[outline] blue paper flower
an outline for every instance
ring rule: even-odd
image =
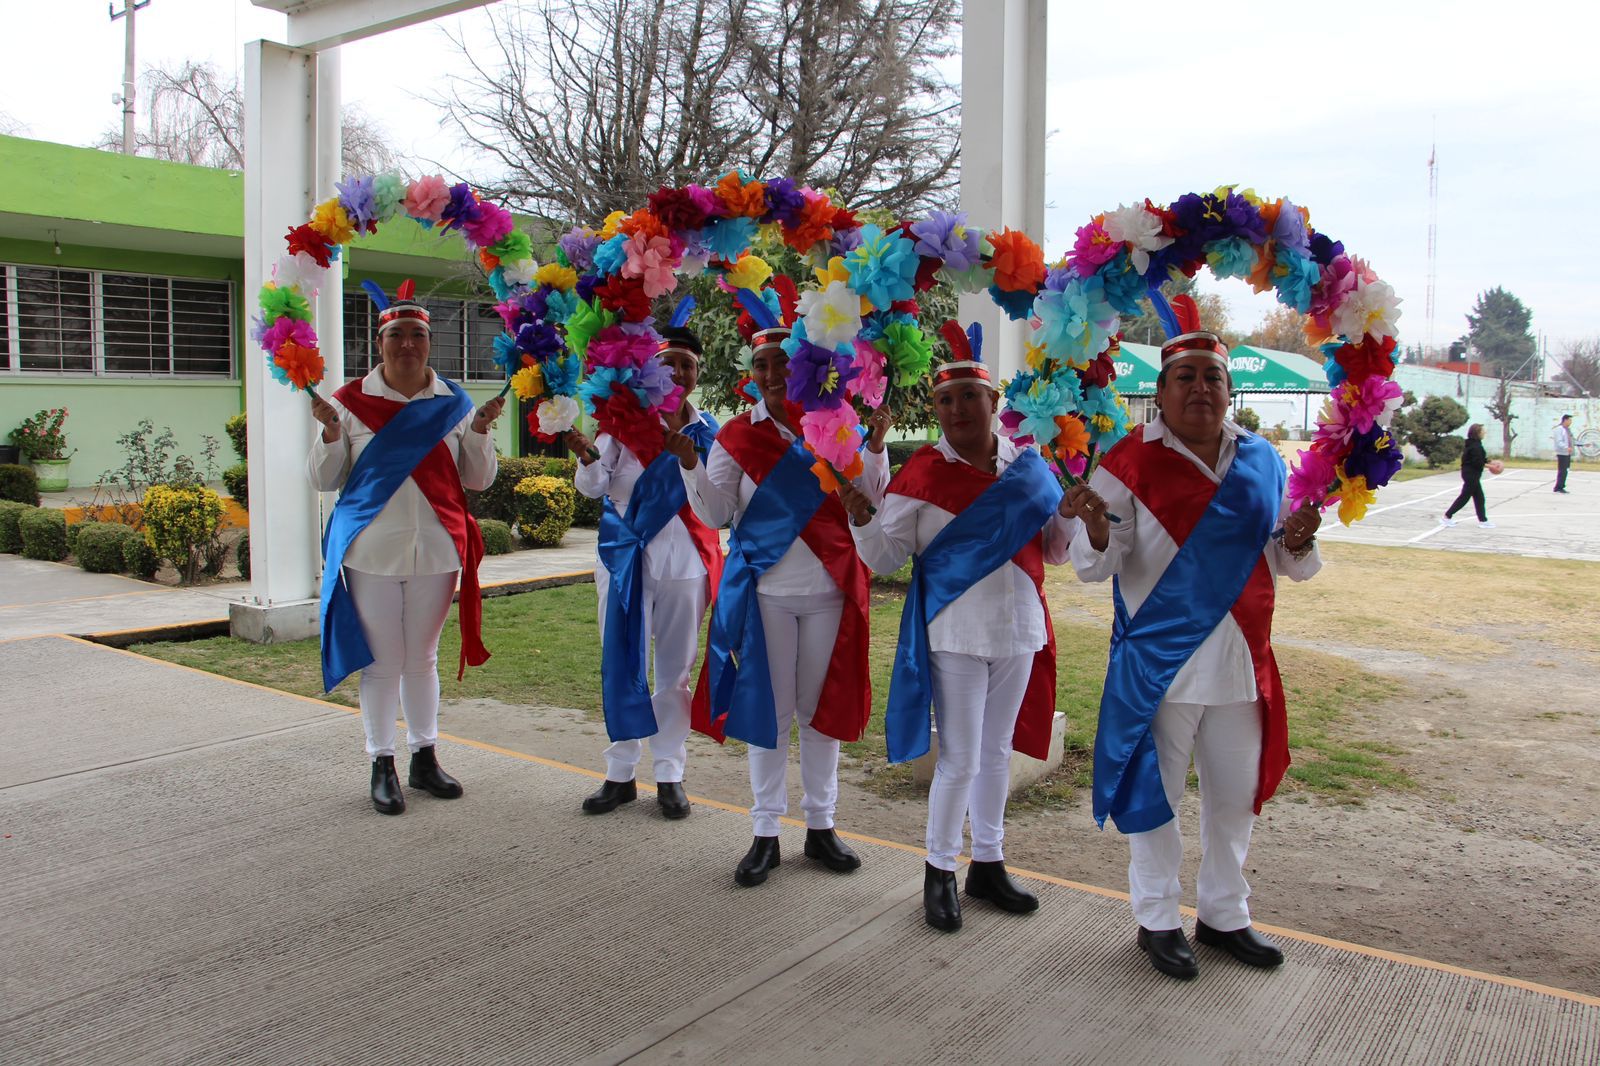
[[[498,266],[488,273],[487,281],[497,300],[503,300],[508,298],[511,291],[510,287],[505,281],[503,268]]]
[[[990,286],[988,292],[996,304],[1002,308],[1012,321],[1021,321],[1027,319],[1032,312],[1035,297],[1033,293],[1025,290],[1017,291],[1003,290],[996,286]]]
[[[1326,266],[1330,264],[1339,256],[1344,254],[1344,247],[1342,242],[1334,240],[1320,233],[1313,233],[1309,240],[1309,248],[1313,259],[1320,266]]]
[[[1343,462],[1345,471],[1348,477],[1365,477],[1369,488],[1375,489],[1386,485],[1403,464],[1403,456],[1400,448],[1384,428],[1375,424],[1365,433],[1356,433],[1352,440],[1352,449]]]
[[[913,242],[897,233],[885,233],[875,225],[862,226],[861,245],[843,257],[850,279],[850,287],[877,308],[886,309],[897,301],[913,299],[914,281],[920,265]]]
[[[625,247],[629,239],[626,235],[620,233],[594,248],[593,255],[595,274],[605,277],[617,274],[622,268],[626,261]]]
[[[699,232],[699,240],[714,257],[733,262],[749,247],[756,235],[758,227],[754,218],[740,217],[715,219]]]
[[[1064,374],[1060,377],[1048,379],[1036,378],[1026,391],[1013,398],[1009,407],[1022,416],[1022,421],[1015,432],[1015,436],[1032,436],[1039,444],[1049,444],[1060,432],[1055,422],[1055,417],[1076,412],[1083,401],[1074,375]]]
[[[615,389],[629,387],[634,375],[633,368],[618,368],[607,366],[599,366],[592,369],[579,385],[577,393],[587,414],[594,415],[596,404],[608,398]]]
[[[503,332],[495,337],[493,343],[493,361],[504,377],[509,377],[522,367],[521,353],[517,346],[515,338],[509,333]]]
[[[1312,258],[1304,252],[1281,246],[1276,254],[1276,267],[1273,273],[1274,286],[1280,302],[1303,314],[1309,311],[1311,303],[1311,291],[1320,279],[1320,269]]]
[[[1334,353],[1343,346],[1338,340],[1320,345],[1319,350],[1324,359],[1324,372],[1329,383],[1330,389],[1335,389],[1346,380],[1347,374],[1344,368],[1336,359]]]
[[[1241,237],[1228,237],[1213,242],[1206,247],[1206,258],[1214,275],[1219,278],[1243,278],[1248,277],[1258,258],[1256,248]]]
[[[1147,290],[1146,280],[1134,268],[1128,251],[1124,249],[1118,256],[1103,265],[1097,275],[1102,282],[1105,300],[1120,316],[1137,317],[1140,313],[1140,304]]]
[[[552,395],[572,395],[577,389],[582,370],[582,361],[575,353],[566,352],[560,356],[545,360],[539,365],[548,392]]]
[[[576,310],[579,300],[575,293],[552,290],[543,296],[545,307],[542,317],[547,321],[559,324],[565,324]]]

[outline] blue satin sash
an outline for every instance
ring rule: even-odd
[[[776,719],[764,630],[759,610],[757,583],[762,574],[781,559],[827,499],[812,469],[815,459],[797,439],[758,486],[729,540],[729,548],[708,634],[708,666],[712,717],[725,714],[724,734],[767,749],[778,747]]]
[[[598,556],[609,577],[602,645],[602,696],[607,732],[613,742],[652,736],[658,731],[648,684],[648,637],[643,621],[644,549],[686,505],[687,498],[677,457],[664,451],[648,466],[634,484],[625,515],[619,515],[609,496],[603,502],[599,527]]]
[[[1144,832],[1164,824],[1173,817],[1164,789],[1151,726],[1157,710],[1180,669],[1232,609],[1260,559],[1276,521],[1286,478],[1281,458],[1271,444],[1253,435],[1238,439],[1236,455],[1204,513],[1135,615],[1130,618],[1117,581],[1113,584],[1115,613],[1108,666],[1095,742],[1093,804],[1095,819],[1102,827],[1108,815],[1122,833]]]
[[[704,412],[699,412],[696,420],[685,424],[682,432],[694,442],[696,452],[701,462],[706,462],[717,433],[720,427],[716,419]]]
[[[434,396],[405,404],[375,434],[353,466],[324,531],[322,544],[324,564],[320,601],[321,650],[325,691],[332,691],[344,678],[374,662],[342,571],[343,558],[356,537],[374,520],[419,463],[474,409],[473,401],[458,383],[439,376],[452,392],[449,397]]]
[[[1059,506],[1064,492],[1037,452],[1029,448],[1018,455],[999,479],[952,519],[914,560],[910,587],[904,604],[885,720],[889,762],[903,762],[925,755],[931,748],[930,709],[933,700],[930,655],[927,627],[934,617],[987,575],[1009,562],[1045,525]]]

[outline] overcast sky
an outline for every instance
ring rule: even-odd
[[[1589,221],[1600,187],[1600,80],[1593,57],[1600,17],[1587,5],[1531,0],[1513,3],[1356,0],[1342,5],[1234,0],[1229,4],[1055,2],[1051,4],[1046,252],[1058,256],[1090,215],[1147,196],[1159,203],[1232,181],[1309,207],[1313,224],[1370,262],[1403,296],[1402,343],[1426,338],[1428,154],[1436,141],[1439,166],[1437,297],[1433,338],[1440,345],[1466,331],[1465,315],[1480,291],[1501,285],[1528,304],[1553,356],[1569,338],[1600,335],[1596,272],[1586,267]],[[109,21],[106,0],[0,0],[0,110],[32,137],[84,145],[119,125],[124,23]],[[488,14],[481,10],[343,48],[344,95],[387,128],[397,152],[419,172],[430,157],[471,173],[475,164],[439,126],[436,112],[418,99],[461,64],[439,26],[481,41]],[[241,0],[154,0],[137,15],[139,64],[209,59],[228,71],[240,69],[243,40],[282,37],[284,19]],[[1271,304],[1231,281],[1216,289],[1229,298],[1236,328],[1252,325]]]

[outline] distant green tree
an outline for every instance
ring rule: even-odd
[[[1472,312],[1467,315],[1470,328],[1465,338],[1487,370],[1497,376],[1531,380],[1538,375],[1534,357],[1538,343],[1530,330],[1531,312],[1518,298],[1502,288],[1497,287],[1480,294]]]
[[[1468,411],[1453,399],[1441,396],[1429,396],[1413,410],[1404,407],[1392,417],[1391,434],[1402,444],[1409,443],[1416,447],[1432,468],[1448,466],[1460,458],[1465,444],[1464,438],[1451,435],[1468,421]]]

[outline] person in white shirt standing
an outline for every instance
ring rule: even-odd
[[[1571,429],[1573,415],[1567,413],[1562,416],[1553,432],[1553,441],[1557,464],[1557,474],[1553,492],[1567,494],[1566,482],[1574,447],[1574,439]]]
[[[658,806],[667,819],[682,819],[691,811],[684,780],[691,711],[690,674],[696,658],[700,626],[722,565],[717,533],[697,520],[689,509],[674,457],[664,452],[657,458],[666,465],[662,481],[648,480],[666,500],[657,510],[665,522],[643,547],[642,588],[642,633],[654,648],[654,689],[649,696],[655,731],[649,735]],[[606,498],[617,517],[644,512],[632,502],[647,467],[628,446],[604,432],[592,443],[576,430],[567,436],[568,445],[581,458],[574,485],[588,498]],[[709,449],[719,424],[688,400],[698,381],[702,346],[695,334],[680,325],[665,328],[659,355],[684,393],[679,409],[663,417],[664,428],[688,437],[702,458]],[[616,729],[605,752],[606,780],[581,805],[586,814],[606,814],[637,798],[636,768],[642,754],[642,737],[620,735],[643,729]],[[615,590],[605,550],[595,573],[602,635],[606,629],[608,606]],[[607,661],[619,671],[638,670],[638,689],[646,692],[644,672],[645,654],[621,656],[622,649],[612,649],[619,657]],[[608,729],[617,716],[610,707]],[[625,561],[637,568],[637,557]]]
[[[1321,568],[1314,537],[1321,515],[1313,504],[1289,512],[1284,464],[1271,444],[1227,420],[1231,388],[1226,346],[1212,333],[1196,330],[1164,344],[1156,394],[1159,415],[1111,449],[1087,485],[1068,489],[1064,509],[1084,520],[1069,549],[1070,561],[1083,581],[1114,579],[1115,622],[1095,748],[1094,813],[1100,823],[1109,815],[1130,841],[1130,900],[1139,928],[1137,943],[1158,971],[1182,979],[1198,975],[1198,963],[1180,924],[1179,905],[1183,845],[1177,815],[1192,753],[1200,782],[1202,855],[1197,884],[1197,939],[1255,967],[1275,967],[1284,959],[1280,948],[1252,928],[1243,868],[1255,816],[1281,780],[1289,762],[1283,692],[1269,642],[1276,576],[1305,580]]]
[[[959,930],[963,923],[955,873],[968,817],[973,838],[966,893],[1013,914],[1037,909],[1037,896],[1013,883],[1006,869],[1002,847],[1013,743],[1041,759],[1048,751],[1055,700],[1054,636],[1042,590],[1043,563],[1065,563],[1069,536],[1076,526],[1058,513],[1063,491],[1036,450],[1022,450],[994,432],[998,393],[981,358],[981,333],[948,323],[944,331],[955,356],[933,374],[932,401],[942,438],[912,455],[890,484],[881,513],[871,514],[867,495],[847,485],[841,491],[861,558],[877,573],[893,572],[915,554],[912,588],[906,602],[885,723],[891,762],[901,762],[929,751],[929,700],[937,723],[938,756],[929,796],[923,905],[926,924],[943,931]]]
[[[461,584],[462,664],[480,665],[489,655],[482,645],[476,566],[482,552],[481,534],[467,510],[464,489],[482,491],[493,483],[498,461],[489,431],[505,404],[499,397],[476,409],[460,385],[435,373],[428,365],[431,348],[428,312],[412,298],[412,282],[405,282],[395,302],[381,301],[377,340],[381,361],[362,379],[345,384],[328,399],[313,396],[312,413],[323,428],[308,457],[308,477],[319,491],[342,490],[324,538],[325,563],[322,620],[324,683],[329,691],[351,672],[361,670],[359,695],[371,772],[371,800],[380,814],[402,814],[406,805],[394,765],[398,713],[404,713],[410,752],[409,785],[446,800],[463,795],[462,784],[441,769],[435,753],[440,687],[437,665],[438,641],[460,578]]]

